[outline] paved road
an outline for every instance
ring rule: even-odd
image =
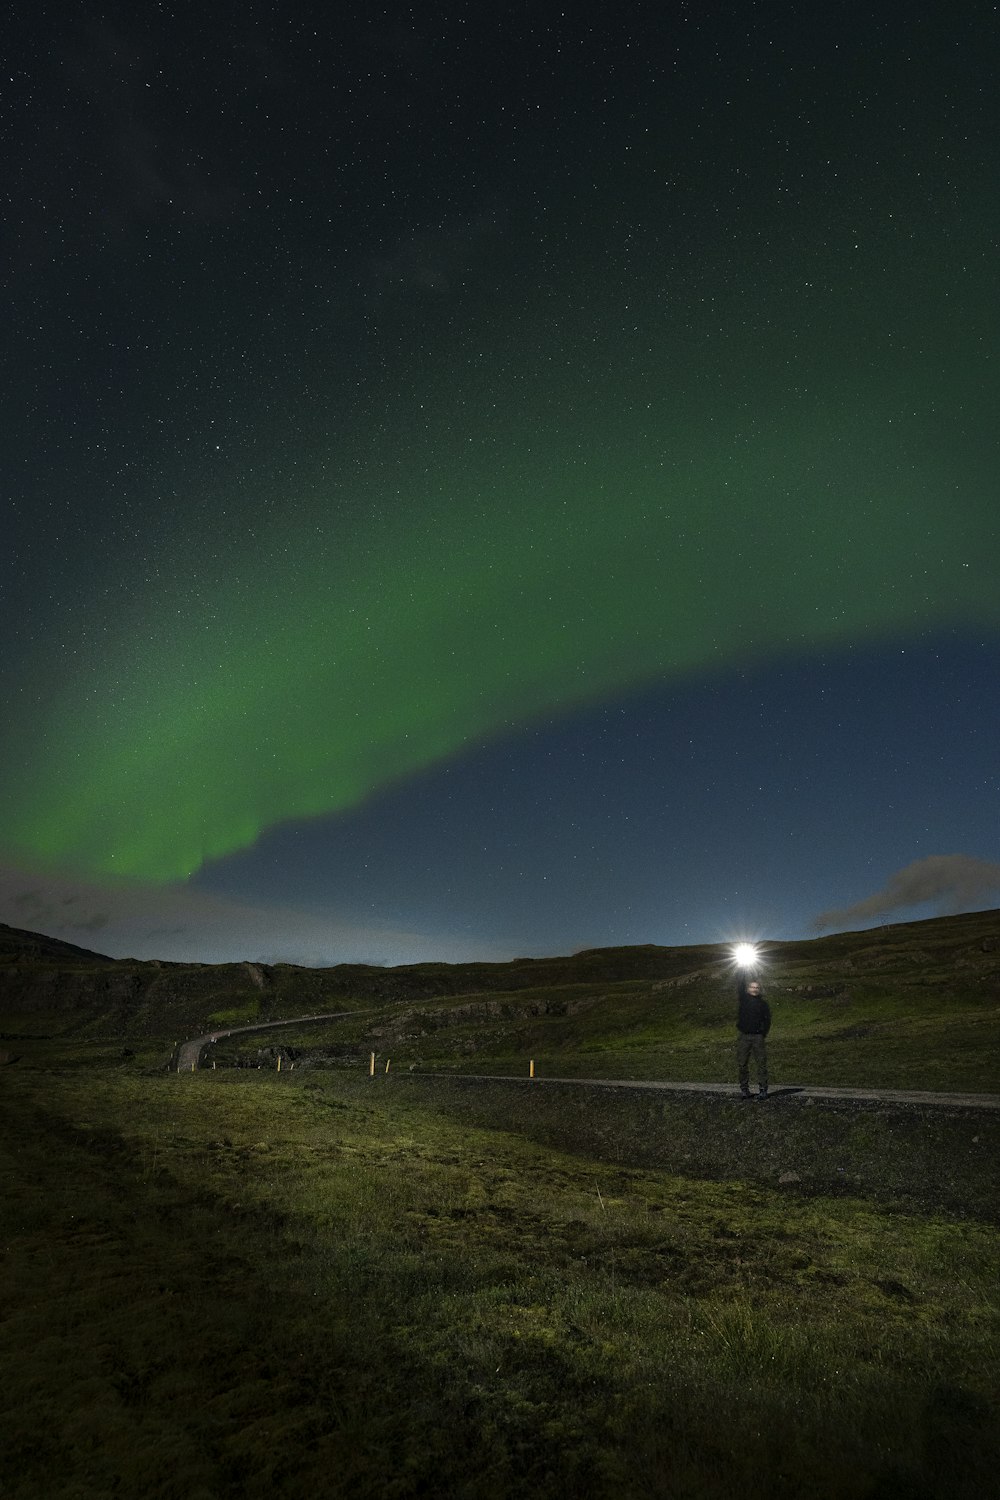
[[[928,1107],[940,1107],[1000,1111],[1000,1095],[984,1093],[935,1092],[911,1090],[863,1089],[787,1084],[770,1086],[768,1103],[784,1098],[816,1099],[880,1103],[897,1103]],[[405,1076],[467,1079],[472,1081],[529,1083],[534,1087],[549,1085],[580,1085],[720,1095],[736,1097],[736,1086],[727,1084],[626,1079],[534,1077],[503,1075],[473,1075],[461,1073],[420,1071]],[[212,1031],[179,1044],[177,1051],[177,1071],[182,1074],[197,1069],[203,1049],[209,1044],[232,1036],[354,1016],[356,1010],[293,1018]]]
[[[980,1093],[937,1092],[906,1090],[840,1088],[791,1084],[770,1085],[768,1103],[784,1098],[818,1099],[881,1103],[898,1103],[931,1107],[957,1107],[984,1110],[1000,1110],[1000,1095]],[[473,1075],[454,1073],[425,1073],[413,1076],[433,1077],[473,1078],[479,1081],[502,1081],[529,1084],[533,1087],[549,1085],[580,1085],[720,1095],[738,1097],[737,1085],[690,1082],[665,1082],[650,1080],[536,1077],[532,1079],[500,1075]]]
[[[248,1025],[225,1029],[217,1029],[179,1044],[176,1053],[176,1072],[187,1073],[198,1068],[203,1050],[207,1045],[237,1035],[299,1025],[307,1023],[340,1019],[357,1013],[351,1010],[337,1013],[327,1013]]]

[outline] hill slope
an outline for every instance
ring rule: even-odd
[[[117,962],[107,956],[37,932],[15,928],[0,923],[0,966],[27,960],[38,962],[61,963],[77,966],[81,964],[112,964]]]
[[[392,969],[346,964],[321,970],[251,964],[191,965],[107,959],[56,940],[0,928],[0,1032],[114,1039],[136,1045],[169,1042],[210,1029],[348,1009],[356,1014],[333,1024],[219,1045],[218,1061],[248,1060],[270,1041],[313,1065],[354,1065],[372,1049],[400,1066],[483,1072],[523,1072],[530,1056],[549,1074],[726,1081],[732,1073],[733,975],[726,945],[595,949],[569,956],[476,964],[420,964]],[[763,978],[776,1017],[771,1043],[775,1064],[786,1081],[994,1091],[1000,1078],[1000,911],[988,911],[795,942],[765,943]]]

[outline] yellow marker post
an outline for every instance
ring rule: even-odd
[[[375,1053],[371,1051],[370,1058],[370,1063],[369,1076],[373,1077],[375,1070]]]
[[[388,1074],[390,1067],[390,1059],[387,1059],[385,1069],[385,1073]]]
[[[196,1071],[196,1062],[192,1062],[191,1069],[192,1072]]]
[[[529,1062],[529,1078],[533,1079],[535,1075],[535,1064],[533,1058]]]
[[[281,1056],[280,1051],[277,1055],[277,1071],[280,1072],[281,1070]]]

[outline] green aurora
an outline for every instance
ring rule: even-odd
[[[722,671],[740,662],[826,650],[863,639],[901,640],[946,625],[993,628],[1000,622],[995,562],[997,444],[992,281],[984,226],[975,241],[928,236],[919,260],[905,235],[870,248],[867,269],[839,285],[837,253],[797,258],[795,284],[755,283],[751,267],[696,316],[663,303],[651,268],[632,286],[628,312],[610,296],[595,314],[576,313],[587,289],[578,282],[554,310],[541,299],[440,343],[417,378],[411,373],[354,451],[316,437],[310,482],[264,507],[250,504],[238,484],[185,511],[151,581],[54,612],[49,639],[33,670],[50,678],[42,709],[25,700],[1,753],[10,794],[0,814],[2,846],[26,864],[157,881],[182,879],[281,822],[349,809],[385,785],[539,715],[656,680]],[[323,496],[331,472],[350,505]]]

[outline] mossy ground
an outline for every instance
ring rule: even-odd
[[[998,1232],[965,1192],[939,1208],[904,1190],[903,1148],[883,1193],[826,1181],[821,1148],[874,1160],[902,1127],[897,1115],[790,1112],[783,1155],[780,1111],[700,1100],[654,1122],[646,1100],[610,1093],[593,1117],[568,1090],[547,1117],[538,1092],[529,1115],[508,1085],[362,1077],[357,1071],[143,1076],[136,1059],[54,1068],[36,1053],[29,1068],[4,1070],[0,1097],[6,1254],[2,1266],[0,1493],[21,1497],[354,1495],[712,1495],[978,1497],[988,1492],[1000,1458]],[[909,1177],[955,1170],[990,1127],[948,1115]],[[786,1159],[803,1169],[801,1184],[780,1188],[771,1167]],[[988,1181],[996,1147],[966,1175]],[[767,1158],[769,1179],[738,1166]],[[698,1140],[702,1157],[685,1163],[682,1151]]]
[[[734,1076],[734,1003],[731,983],[707,980],[693,983],[683,994],[642,981],[441,999],[420,1004],[359,1009],[343,1020],[222,1041],[213,1053],[223,1064],[250,1058],[268,1042],[303,1053],[313,1065],[355,1064],[375,1049],[381,1068],[388,1057],[394,1067],[524,1077],[533,1058],[539,1075],[732,1083]],[[771,992],[774,1025],[769,1042],[772,1079],[780,1084],[1000,1092],[1000,990],[985,984],[934,995],[919,987],[886,983],[816,999],[786,991]]]
[[[526,969],[508,991],[500,966],[359,975],[356,995],[337,971],[101,969],[90,1001],[20,976],[4,1007],[2,1048],[20,1060],[0,1070],[0,1307],[0,1495],[21,1497],[422,1496],[730,1496],[763,1489],[780,1497],[932,1500],[987,1495],[1000,1462],[997,1162],[1000,1116],[983,1112],[769,1103],[541,1083],[545,1076],[733,1081],[733,982],[716,949],[599,951]],[[780,947],[770,963],[772,1081],[996,1092],[1000,1075],[1000,980],[995,912]],[[260,1046],[301,1051],[295,1072],[220,1069],[179,1077],[164,1071],[176,1041],[201,1029],[321,1010],[354,1010],[343,1020],[220,1043],[216,1061],[251,1060]],[[380,1075],[364,1076],[373,1049]]]

